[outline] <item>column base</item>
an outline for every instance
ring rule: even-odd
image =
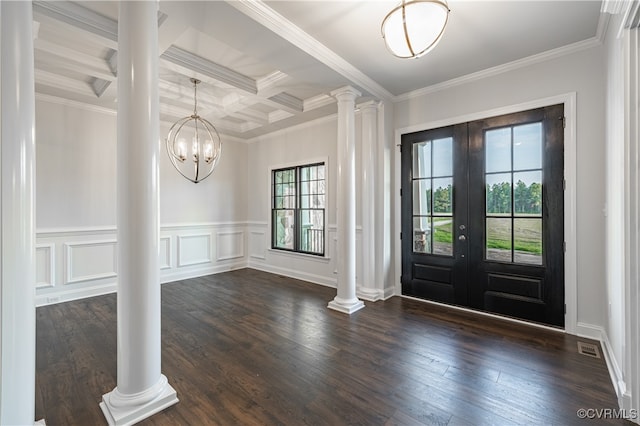
[[[113,426],[130,425],[137,423],[163,410],[179,401],[176,392],[168,382],[165,376],[161,375],[159,382],[150,389],[139,394],[131,395],[124,395],[119,392],[117,387],[112,391],[103,396],[103,401],[99,404],[109,425]]]
[[[336,296],[333,300],[329,302],[327,307],[334,310],[344,313],[349,314],[353,313],[365,307],[364,303],[356,298],[348,300],[342,299]]]
[[[381,299],[380,294],[380,292],[376,289],[369,288],[365,287],[358,287],[356,290],[356,296],[364,300],[374,302]]]

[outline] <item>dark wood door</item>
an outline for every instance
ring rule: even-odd
[[[446,303],[466,305],[468,297],[467,282],[467,245],[459,242],[461,227],[463,232],[468,220],[467,198],[467,169],[468,148],[467,123],[438,129],[402,135],[402,251],[403,255],[402,276],[402,290],[405,294]]]
[[[556,326],[564,326],[563,105],[549,107],[491,118],[439,129],[402,135],[402,294],[473,308]]]

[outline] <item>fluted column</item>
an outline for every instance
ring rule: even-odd
[[[35,198],[35,107],[32,21],[32,5],[30,1],[20,2],[1,1],[0,6],[0,55],[1,139],[0,152],[1,232],[0,326],[0,425],[22,425],[34,423],[35,409]]]
[[[361,94],[352,87],[347,86],[332,92],[338,103],[338,121],[337,150],[338,162],[337,185],[337,270],[338,274],[337,287],[337,295],[327,306],[332,309],[350,314],[364,307],[364,303],[356,297],[356,196],[355,173],[355,99]]]
[[[377,287],[376,268],[376,240],[375,236],[376,202],[376,181],[378,124],[377,119],[378,101],[369,101],[359,105],[361,113],[362,140],[361,157],[362,178],[361,199],[362,229],[362,276],[360,280],[361,285],[357,289],[357,295],[363,299],[371,301],[377,301],[380,297]]]
[[[161,372],[161,308],[159,266],[159,125],[157,2],[125,1],[119,3],[118,48],[117,184],[118,284],[117,355],[118,367],[116,388],[104,396],[100,405],[109,424],[131,424],[146,418],[178,401],[175,391]]]

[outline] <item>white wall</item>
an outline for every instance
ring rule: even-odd
[[[116,140],[117,125],[115,112],[39,95],[36,104],[36,222],[37,304],[42,305],[115,291],[117,282],[116,241]],[[160,176],[160,209],[161,229],[160,252],[161,278],[164,282],[238,268],[246,266],[247,214],[247,175],[245,171],[248,144],[223,136],[223,151],[221,159],[212,175],[197,185],[186,180],[174,170],[161,143]],[[160,135],[164,137],[170,125],[162,123]]]
[[[116,185],[115,178],[116,156],[116,117],[114,112],[103,110],[74,107],[56,103],[38,96],[36,104],[36,225],[38,229],[48,228],[93,227],[115,226],[116,216]]]
[[[578,306],[577,320],[579,325],[602,327],[605,320],[605,308],[602,302],[605,298],[605,241],[604,236],[605,222],[603,212],[605,200],[605,151],[604,143],[605,127],[605,98],[604,49],[599,46],[568,55],[483,78],[413,97],[409,96],[395,105],[395,129],[418,127],[423,123],[451,120],[455,118],[480,114],[484,111],[520,104],[573,92],[577,92],[577,253],[578,263],[577,292]]]
[[[249,146],[247,166],[249,207],[248,211],[249,231],[249,265],[254,268],[294,277],[329,286],[335,286],[336,278],[335,240],[336,236],[337,140],[337,117],[333,116],[316,120],[309,123],[276,132],[252,140]],[[271,205],[271,179],[270,170],[277,167],[300,165],[318,161],[326,161],[327,215],[325,223],[327,228],[325,247],[325,257],[321,257],[280,251],[270,249],[271,241],[270,227]],[[359,138],[356,146],[360,147]]]
[[[623,41],[616,36],[622,20],[620,16],[614,15],[609,24],[606,39],[607,88],[606,107],[606,189],[607,193],[606,202],[606,265],[607,269],[606,282],[605,317],[602,325],[606,336],[610,360],[615,378],[614,383],[619,391],[618,381],[622,379],[621,369],[624,353],[625,308],[624,301],[625,221],[624,199],[625,187],[625,152],[624,129],[625,125],[624,108],[624,72]]]

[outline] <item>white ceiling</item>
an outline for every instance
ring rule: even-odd
[[[363,94],[362,100],[373,98],[392,100],[407,93],[508,64],[598,42],[601,1],[483,1],[449,1],[450,18],[442,40],[436,48],[420,59],[404,60],[393,57],[386,49],[380,34],[381,19],[398,3],[394,1],[208,1],[164,1],[160,2],[159,24],[161,119],[169,123],[192,113],[194,92],[188,78],[195,77],[203,81],[198,88],[198,113],[213,122],[221,133],[246,139],[335,112],[331,91],[348,84],[358,88]],[[117,33],[118,2],[66,2],[34,1],[36,90],[42,96],[51,96],[116,110]]]

